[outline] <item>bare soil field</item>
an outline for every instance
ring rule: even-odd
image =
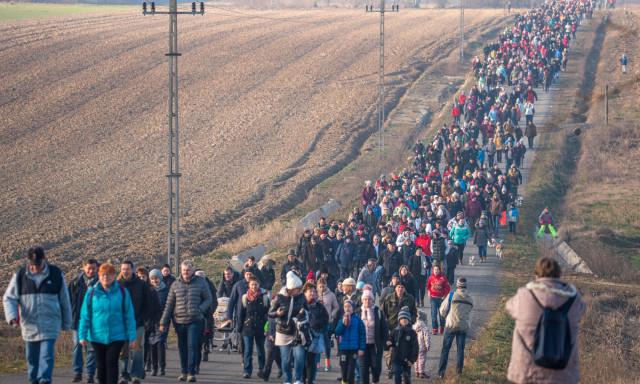
[[[21,261],[26,248],[36,244],[44,245],[54,263],[74,272],[83,258],[91,256],[102,260],[127,258],[155,264],[166,253],[167,81],[168,20],[166,16],[143,16],[138,12],[119,12],[3,22],[0,27],[0,117],[0,150],[4,156],[0,166],[0,232],[0,268],[6,269],[3,282]],[[378,17],[360,10],[230,11],[210,8],[203,17],[181,16],[179,20],[180,82],[181,247],[183,258],[203,254],[243,232],[247,226],[280,216],[302,201],[313,186],[341,169],[358,155],[364,141],[377,129]],[[428,66],[447,56],[457,46],[458,12],[448,11],[404,10],[386,17],[387,110],[393,108],[405,91]],[[475,10],[465,29],[480,35],[501,10]]]

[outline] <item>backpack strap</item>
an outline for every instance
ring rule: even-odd
[[[123,324],[125,332],[125,337],[127,334],[127,328],[125,312],[125,305],[126,295],[124,289],[125,288],[121,285],[119,285],[120,290],[122,297],[122,301],[121,299],[122,305],[122,310]]]

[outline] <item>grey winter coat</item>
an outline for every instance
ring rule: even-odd
[[[175,315],[175,324],[189,324],[203,319],[203,313],[209,308],[212,303],[212,297],[208,286],[205,280],[198,276],[193,276],[191,280],[187,283],[180,277],[172,284],[168,295],[166,304],[160,324],[166,327],[169,325],[172,315]]]
[[[14,275],[3,297],[3,302],[5,318],[8,324],[12,320],[19,318],[23,341],[34,342],[58,338],[61,330],[69,330],[72,325],[72,312],[68,292],[63,273],[56,267],[46,263],[44,270],[39,275],[34,275],[24,266],[24,275],[19,272]],[[25,277],[18,281],[18,275]]]
[[[486,246],[488,241],[491,237],[488,227],[485,225],[481,227],[480,226],[476,227],[476,229],[474,235],[474,245],[481,246]]]

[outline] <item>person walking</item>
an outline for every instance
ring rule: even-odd
[[[120,285],[116,280],[116,269],[112,264],[103,263],[98,270],[98,283],[86,292],[81,309],[81,313],[78,330],[79,343],[85,348],[91,343],[95,354],[98,380],[99,384],[117,384],[119,373],[118,363],[123,344],[128,344],[132,349],[136,342],[137,330],[134,309],[129,291]]]
[[[509,233],[516,234],[516,225],[519,220],[519,212],[517,208],[515,203],[511,203],[509,206],[508,213],[507,211],[506,217],[509,227]]]
[[[442,275],[440,265],[434,265],[432,275],[428,278],[427,289],[429,295],[432,321],[433,335],[438,335],[438,326],[440,326],[440,334],[444,333],[445,320],[444,316],[440,315],[438,310],[443,300],[450,292],[450,286],[447,279]]]
[[[329,288],[326,279],[320,277],[317,281],[317,299],[325,308],[329,316],[329,324],[332,324],[339,310],[339,305],[336,296]],[[329,371],[332,369],[331,362],[331,341],[329,335],[329,325],[323,331],[325,354],[325,371]]]
[[[318,349],[324,350],[324,338],[323,333],[329,324],[329,314],[322,303],[317,300],[318,294],[315,283],[308,281],[303,285],[303,293],[309,306],[308,314],[310,331],[313,339],[320,339],[316,343],[322,342],[322,346],[318,345]],[[320,353],[313,352],[311,346],[307,349],[306,358],[305,370],[302,377],[302,383],[309,384],[314,384],[319,364],[319,359]]]
[[[534,126],[533,121],[531,121],[526,124],[524,135],[528,138],[528,145],[529,149],[533,148],[534,139],[537,135],[537,129],[535,125]]]
[[[379,383],[382,367],[382,355],[387,342],[389,341],[389,332],[386,318],[380,309],[375,304],[374,295],[371,290],[364,290],[362,297],[361,318],[365,326],[366,336],[366,344],[363,356],[359,357],[358,363],[360,368],[361,384]]]
[[[478,250],[479,260],[480,264],[486,262],[487,244],[491,237],[491,235],[485,221],[484,220],[480,220],[474,234],[474,240],[473,244],[477,246]]]
[[[62,271],[57,267],[48,263],[43,248],[39,247],[33,247],[28,250],[27,255],[28,265],[20,268],[13,276],[3,296],[3,304],[5,319],[9,325],[21,328],[21,335],[26,344],[26,355],[29,383],[51,383],[54,366],[54,347],[61,330],[69,330],[72,325],[72,311],[68,291]]]
[[[344,315],[339,321],[335,330],[335,335],[340,337],[339,346],[341,357],[340,363],[342,383],[354,384],[355,380],[355,368],[358,357],[362,357],[366,348],[366,330],[364,324],[359,316],[355,312],[355,305],[353,301],[349,300],[345,300],[343,306]]]
[[[159,323],[165,308],[169,290],[162,278],[163,277],[161,271],[157,269],[152,269],[149,274],[149,280],[151,285],[155,290],[158,297],[158,301],[161,309],[159,317],[155,319],[153,331],[150,333],[149,337],[152,371],[151,376],[157,376],[160,369],[159,373],[162,377],[166,374],[165,370],[166,366],[166,355],[168,331],[161,332],[159,329]]]
[[[170,321],[174,316],[176,332],[178,337],[178,349],[182,373],[177,379],[181,381],[196,382],[195,371],[198,349],[198,341],[203,315],[212,303],[211,293],[204,279],[196,276],[193,261],[186,260],[181,263],[181,276],[171,285],[162,317],[160,321],[159,331],[163,332],[168,328]]]
[[[417,361],[419,353],[419,345],[416,332],[412,328],[412,324],[410,311],[408,307],[404,307],[399,311],[398,318],[398,325],[391,331],[390,340],[388,344],[391,348],[391,363],[393,367],[394,384],[410,383],[411,371],[411,366]]]
[[[295,378],[296,384],[300,384],[305,364],[305,357],[306,351],[304,346],[295,344],[296,328],[294,318],[308,310],[309,306],[304,295],[301,294],[302,282],[298,276],[292,271],[288,271],[286,278],[286,284],[283,290],[272,300],[268,316],[277,320],[275,339],[275,345],[279,348],[282,359],[282,363],[281,367],[284,374],[284,383],[293,383]],[[292,364],[294,369],[292,376]]]
[[[410,314],[411,325],[413,324],[417,318],[417,310],[415,298],[407,294],[403,281],[400,278],[395,286],[394,293],[390,294],[385,298],[381,307],[383,313],[385,314],[390,331],[394,329],[399,325],[398,317],[400,312],[403,307],[407,307]],[[386,355],[387,370],[389,379],[393,377],[394,369],[390,350]]]
[[[253,367],[253,352],[254,340],[258,355],[258,367],[260,372],[264,369],[265,361],[265,352],[264,348],[265,342],[264,325],[267,321],[267,315],[269,308],[269,299],[268,292],[260,287],[260,282],[257,277],[253,276],[249,279],[249,290],[241,297],[241,308],[238,315],[238,330],[241,334],[244,342],[243,355],[243,378],[247,379],[251,378]]]
[[[72,367],[74,374],[73,378],[71,382],[82,382],[83,366],[85,367],[87,378],[87,383],[94,383],[94,377],[96,369],[96,364],[94,351],[91,343],[84,347],[79,343],[78,330],[82,306],[86,292],[97,282],[98,263],[96,259],[90,258],[85,261],[82,272],[73,280],[68,285],[69,296],[72,310],[72,317],[73,321],[72,330],[72,340],[73,344],[72,357]],[[86,366],[83,360],[83,351],[86,355]]]
[[[628,60],[625,53],[623,55],[619,60],[621,64],[622,72],[624,74],[626,74],[626,66],[628,62]]]
[[[456,281],[457,290],[453,294],[450,301],[444,300],[439,311],[442,316],[446,316],[446,324],[438,371],[438,377],[443,379],[446,369],[448,361],[448,356],[454,337],[456,340],[457,352],[456,369],[456,373],[461,375],[464,363],[464,352],[467,333],[470,327],[470,314],[473,307],[473,298],[467,293],[467,281],[463,276]]]
[[[431,346],[429,326],[427,324],[427,313],[423,311],[418,311],[418,321],[413,325],[413,329],[416,333],[418,341],[418,357],[415,365],[416,377],[421,378],[431,378],[425,371],[427,358],[427,354]]]
[[[120,369],[121,375],[119,383],[124,384],[131,380],[133,384],[140,384],[144,374],[143,347],[145,328],[146,321],[150,315],[151,309],[151,299],[150,288],[148,284],[140,279],[136,274],[134,265],[132,261],[126,260],[121,263],[120,275],[118,279],[118,283],[129,291],[133,305],[136,322],[136,328],[137,336],[135,345],[131,348],[128,343],[123,345],[123,349],[120,355]]]
[[[507,375],[507,379],[515,383],[547,382],[572,384],[580,381],[580,375],[577,338],[578,334],[578,325],[586,309],[585,305],[575,287],[561,280],[561,267],[552,257],[543,257],[537,261],[534,272],[536,279],[519,288],[514,296],[507,301],[505,308],[507,314],[515,320],[515,326],[513,334],[512,349]],[[532,358],[530,346],[534,345],[536,326],[545,308],[559,309],[567,305],[566,311],[572,348],[570,357],[567,366],[562,369],[550,369],[536,365]]]
[[[471,235],[470,229],[463,218],[460,218],[454,226],[450,233],[452,238],[454,242],[454,247],[455,247],[458,260],[458,264],[462,264],[463,259],[463,255],[467,240]]]
[[[553,225],[555,221],[550,211],[549,207],[545,207],[540,216],[539,217],[539,221],[541,226],[538,234],[538,238],[542,237],[547,227],[555,239],[557,235],[556,231]]]

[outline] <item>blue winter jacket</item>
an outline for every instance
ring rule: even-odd
[[[343,323],[343,319],[340,319],[335,330],[335,336],[341,336],[339,344],[339,350],[366,350],[366,331],[364,323],[358,315],[352,313],[350,320],[350,326],[346,327]]]
[[[113,342],[122,340],[127,341],[136,341],[136,321],[134,315],[134,310],[128,290],[124,288],[124,314],[123,311],[123,296],[119,284],[116,280],[110,288],[109,291],[105,291],[100,283],[87,291],[82,307],[79,328],[79,340],[86,340],[103,344],[109,344]],[[91,300],[91,308],[88,307]],[[93,291],[93,299],[91,297]]]

